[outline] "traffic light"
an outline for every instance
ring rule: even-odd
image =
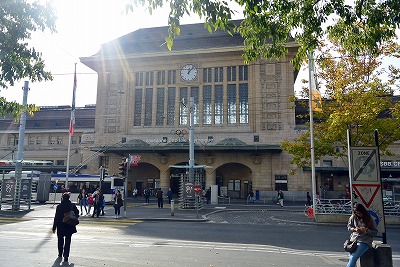
[[[118,173],[119,175],[124,177],[125,175],[126,177],[127,163],[125,161],[124,162],[120,162],[119,165],[119,173]]]
[[[108,173],[106,168],[101,168],[101,174],[100,172],[101,181],[104,181],[105,177],[109,174]]]

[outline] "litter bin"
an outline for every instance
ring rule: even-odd
[[[257,193],[255,195],[256,199],[256,200],[260,200],[260,194],[259,190],[254,191]]]

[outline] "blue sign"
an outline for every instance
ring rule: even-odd
[[[368,213],[374,218],[376,225],[379,225],[380,221],[380,220],[377,214],[374,212],[370,210],[368,210]]]
[[[58,188],[58,184],[54,184],[53,187],[53,188],[55,192]]]

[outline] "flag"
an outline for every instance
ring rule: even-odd
[[[321,94],[318,89],[313,89],[312,92],[312,110],[318,112],[322,112],[322,99]]]
[[[317,80],[315,74],[315,65],[313,57],[311,60],[311,65],[310,76],[311,82],[310,84],[311,88],[310,90],[311,94],[312,106],[312,110],[318,112],[322,112],[322,99],[321,94],[317,87]]]
[[[76,91],[77,85],[76,68],[76,63],[75,66],[74,77],[73,92],[72,103],[71,114],[69,130],[69,134],[72,136],[74,135],[75,127],[75,103]]]

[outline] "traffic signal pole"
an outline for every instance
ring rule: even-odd
[[[129,164],[130,155],[127,156],[129,157],[125,159],[126,168],[125,173],[124,190],[124,217],[127,218],[127,206],[126,208],[127,200],[127,188],[128,180],[129,166],[130,162]]]

